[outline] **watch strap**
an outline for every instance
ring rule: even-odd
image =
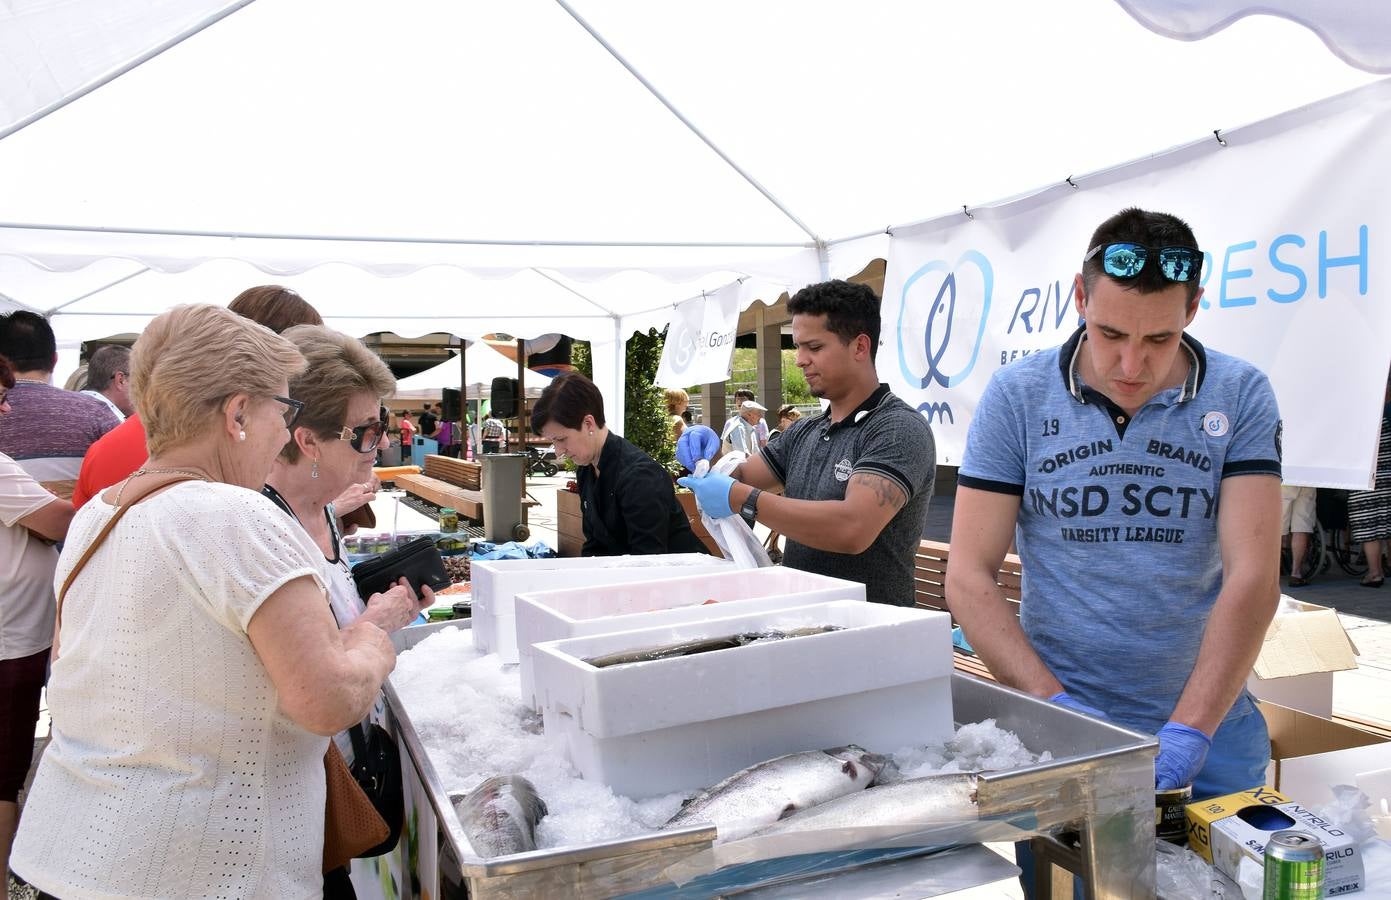
[[[763,490],[757,488],[753,488],[741,507],[740,514],[751,526],[756,521],[757,515],[757,501]]]

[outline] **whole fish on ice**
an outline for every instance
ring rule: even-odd
[[[977,773],[954,773],[919,777],[871,787],[863,791],[833,799],[755,831],[750,837],[756,838],[855,829],[864,842],[856,841],[859,846],[870,846],[875,838],[899,835],[917,829],[927,833],[935,828],[976,821],[979,816],[977,801]]]
[[[786,817],[834,799],[862,791],[875,781],[890,763],[888,758],[853,745],[790,754],[751,766],[701,792],[672,817],[662,828],[669,829],[702,823],[717,824],[720,840],[733,840]]]
[[[535,829],[540,820],[548,814],[548,809],[529,780],[521,776],[510,775],[490,777],[464,796],[450,796],[472,848],[484,859],[536,850]]]
[[[596,668],[666,659],[740,647],[746,645],[820,634],[841,630],[840,626],[809,626],[790,629],[769,629],[761,631],[692,639],[667,644],[626,649],[584,659],[583,661]]]

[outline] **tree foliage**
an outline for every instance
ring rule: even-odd
[[[592,349],[589,341],[573,340],[571,348],[571,363],[575,369],[592,380],[593,376],[592,357]]]
[[[654,384],[665,337],[665,329],[660,332],[650,328],[646,333],[635,333],[626,344],[625,403],[625,416],[623,436],[647,453],[661,465],[668,467],[674,463],[674,449],[663,390]]]

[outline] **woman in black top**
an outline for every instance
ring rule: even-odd
[[[675,497],[671,476],[653,459],[629,441],[609,431],[605,425],[602,394],[594,383],[579,373],[570,373],[554,379],[534,406],[531,421],[533,431],[552,443],[557,454],[576,463],[585,539],[581,555],[592,556],[694,552],[706,552]]]

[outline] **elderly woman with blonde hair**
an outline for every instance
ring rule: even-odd
[[[288,381],[306,365],[293,343],[221,307],[184,305],[154,319],[134,347],[131,375],[135,404],[145,425],[151,457],[131,477],[94,498],[75,517],[58,565],[59,623],[48,696],[54,729],[29,797],[10,862],[15,872],[44,892],[62,897],[309,897],[321,892],[325,793],[324,758],[328,737],[364,718],[395,661],[387,634],[365,616],[340,631],[327,603],[320,552],[304,531],[260,492],[301,406],[288,397]]]

